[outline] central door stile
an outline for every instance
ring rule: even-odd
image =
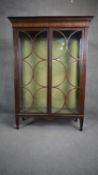
[[[52,86],[52,30],[53,29],[49,28],[48,33],[48,87],[47,91],[48,89],[47,102],[47,112],[50,113],[51,113],[51,108],[52,104],[51,100],[52,96],[52,88],[51,90]]]

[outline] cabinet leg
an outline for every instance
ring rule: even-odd
[[[83,129],[83,125],[84,119],[82,117],[80,120],[80,131],[84,130]]]
[[[16,129],[19,129],[19,116],[16,115]]]
[[[22,119],[24,122],[26,119],[26,117],[23,116]]]

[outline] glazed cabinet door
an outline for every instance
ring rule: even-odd
[[[52,110],[51,108],[52,113],[59,113],[61,114],[66,113],[70,114],[71,113],[79,113],[79,109],[81,101],[80,100],[80,95],[81,73],[80,64],[82,64],[82,60],[83,52],[82,47],[83,49],[82,42],[82,30],[76,29],[61,29],[57,28],[59,29],[53,29],[52,32],[52,94],[51,92],[52,96],[51,102],[52,100]]]
[[[19,77],[20,101],[20,112],[24,112],[29,113],[27,112],[36,113],[47,113],[47,83],[48,83],[47,78],[48,74],[47,76],[48,51],[48,36],[47,29],[34,29],[26,30],[28,29],[24,30],[20,30],[18,33],[18,38],[19,64],[20,67],[19,72]]]

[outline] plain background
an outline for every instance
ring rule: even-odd
[[[74,0],[74,3],[70,3],[70,0],[4,0],[0,0],[0,175],[66,175],[98,175],[98,0]],[[7,18],[9,16],[47,16],[50,15],[61,15],[65,16],[76,15],[74,16],[83,15],[94,15],[94,17],[89,28],[88,45],[87,73],[86,84],[85,114],[84,128],[83,132],[78,131],[79,126],[76,122],[65,121],[67,122],[62,121],[50,123],[43,123],[38,122],[33,125],[31,121],[27,121],[27,123],[23,123],[23,125],[21,121],[21,126],[19,130],[15,130],[14,111],[14,92],[13,69],[13,59],[14,61],[13,44],[12,31],[11,24]]]

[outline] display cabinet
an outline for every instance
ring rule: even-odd
[[[14,64],[14,73],[15,95],[15,107],[16,127],[18,130],[19,126],[19,120],[21,117],[24,118],[32,117],[36,120],[37,119],[46,119],[48,120],[65,118],[68,119],[79,119],[80,123],[80,131],[83,127],[84,113],[85,87],[86,66],[87,48],[87,41],[88,29],[92,16],[71,16],[69,17],[62,16],[58,17],[9,17],[12,23],[13,31],[14,51],[15,55]]]

